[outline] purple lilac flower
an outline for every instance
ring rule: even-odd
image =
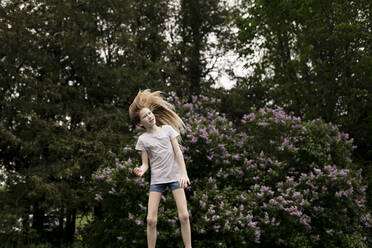
[[[254,242],[256,243],[260,243],[260,239],[261,233],[260,229],[256,229],[255,234],[254,232],[255,237]]]
[[[104,179],[104,175],[95,175],[95,177],[96,179],[100,180]]]
[[[271,199],[270,198],[269,203],[274,206],[275,205],[277,205],[277,201],[273,200],[275,199]]]
[[[110,175],[112,172],[111,168],[106,168],[103,170],[103,174]]]
[[[143,223],[143,221],[141,220],[136,219],[135,222],[137,225],[142,225]]]
[[[147,209],[148,208],[144,206],[140,203],[137,205],[142,209],[140,210],[146,211]]]
[[[129,211],[128,216],[128,217],[130,220],[133,219],[133,216]]]
[[[109,194],[113,194],[117,191],[113,188],[111,188],[111,191],[110,189]]]
[[[99,194],[95,194],[95,198],[94,199],[98,201],[99,201],[103,200],[102,196]]]
[[[123,150],[124,152],[128,152],[132,150],[130,147],[124,147]]]
[[[315,174],[320,175],[322,175],[322,171],[320,169],[314,168],[314,170]]]
[[[168,219],[168,223],[176,224],[174,223],[176,223],[176,220],[174,219]]]

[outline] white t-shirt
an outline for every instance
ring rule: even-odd
[[[146,132],[139,136],[137,143],[135,147],[136,150],[145,150],[147,153],[150,161],[151,175],[151,185],[156,184],[174,182],[179,180],[181,176],[181,170],[172,146],[171,140],[180,134],[169,125],[163,125],[158,133],[152,134]]]

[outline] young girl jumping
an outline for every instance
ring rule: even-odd
[[[173,106],[163,99],[159,91],[153,92],[147,89],[138,93],[133,102],[129,108],[129,117],[147,130],[139,136],[135,149],[141,151],[142,165],[134,169],[134,173],[140,177],[148,170],[150,160],[151,174],[151,183],[148,204],[147,227],[147,234],[148,248],[155,248],[157,235],[156,227],[159,203],[163,192],[168,188],[171,190],[177,205],[178,214],[181,225],[182,238],[186,248],[191,248],[191,233],[187,203],[184,190],[190,183],[187,173],[183,155],[178,142],[179,134],[180,130],[184,128],[184,123],[180,118],[173,110]]]

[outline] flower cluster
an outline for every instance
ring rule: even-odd
[[[365,210],[366,196],[360,170],[356,170],[351,158],[354,147],[352,140],[345,134],[339,131],[338,127],[320,120],[304,121],[297,117],[289,115],[280,108],[253,110],[234,123],[215,109],[220,101],[214,98],[193,96],[191,103],[181,98],[174,97],[170,100],[175,104],[176,110],[186,123],[186,128],[182,132],[182,148],[192,186],[186,190],[191,219],[195,247],[250,247],[254,246],[301,247],[356,247],[366,247],[369,241],[365,231],[371,227],[371,214]],[[133,167],[138,166],[140,155],[133,150],[135,138],[133,142],[109,159],[107,165],[94,175],[95,187],[92,197],[103,209],[104,215],[101,225],[113,228],[112,241],[131,247],[143,247],[145,239],[145,227],[149,174],[144,178],[139,179],[132,174]],[[175,203],[171,194],[164,194],[159,209],[158,228],[159,232],[158,243],[160,247],[177,247],[180,240],[179,227]]]

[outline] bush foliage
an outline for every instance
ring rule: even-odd
[[[233,123],[215,109],[218,99],[203,97],[194,97],[191,104],[174,96],[171,101],[176,105],[176,110],[185,121],[187,127],[182,134],[182,146],[189,176],[191,180],[191,186],[186,190],[192,230],[193,246],[199,247],[367,247],[370,242],[368,235],[371,225],[370,213],[365,208],[366,196],[361,171],[356,169],[352,162],[353,140],[346,134],[339,131],[338,127],[320,120],[304,121],[297,117],[289,115],[279,108],[253,110],[242,117],[241,123]],[[131,171],[140,164],[140,157],[134,146],[139,133],[135,130],[133,142],[116,154],[112,153],[100,170],[94,176],[94,184],[92,188],[92,200],[96,202],[96,217],[85,230],[85,239],[88,245],[99,247],[144,247],[146,243],[146,223],[149,182],[149,173],[143,178],[137,178]],[[175,203],[170,192],[163,195],[159,209],[158,233],[158,247],[183,247]]]

